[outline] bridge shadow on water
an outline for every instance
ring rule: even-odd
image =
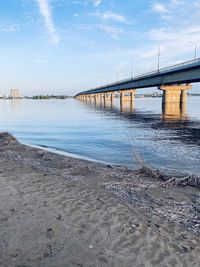
[[[186,144],[192,146],[200,146],[200,121],[194,120],[188,116],[185,110],[180,109],[176,114],[172,116],[165,114],[165,111],[163,107],[161,113],[155,113],[151,111],[147,111],[145,112],[141,110],[134,107],[117,105],[112,104],[108,105],[102,105],[95,103],[86,103],[89,108],[104,112],[104,116],[105,115],[111,116],[109,115],[115,116],[119,119],[127,120],[133,128],[137,125],[142,128],[150,128],[155,131],[158,130],[158,139],[159,137],[159,131],[162,130],[166,131],[166,139],[173,141],[177,140],[178,141]]]

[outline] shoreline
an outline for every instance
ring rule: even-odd
[[[110,166],[114,168],[122,168],[126,169],[130,171],[136,172],[141,169],[145,166],[148,170],[146,171],[153,170],[158,171],[163,175],[168,176],[169,178],[173,176],[178,178],[179,177],[189,176],[193,177],[197,177],[200,179],[199,173],[191,173],[191,171],[187,170],[182,170],[182,171],[178,169],[166,168],[159,166],[155,167],[147,166],[146,162],[142,159],[138,160],[143,162],[138,162],[138,164],[134,166],[130,167],[132,166],[129,164],[121,164],[121,165],[116,163],[100,160],[79,154],[68,152],[64,150],[48,146],[40,145],[36,145],[25,143],[20,143],[23,145],[33,148],[37,148],[52,153],[59,155],[76,159],[84,160],[84,161],[102,164],[106,166]]]
[[[160,167],[161,168],[152,168],[146,165],[145,161],[142,160],[142,163],[140,163],[140,168],[132,168],[128,166],[124,165],[120,165],[108,162],[95,159],[80,155],[81,154],[76,154],[59,149],[40,145],[34,145],[23,143],[20,144],[27,146],[31,148],[34,148],[42,150],[58,155],[88,162],[89,163],[95,163],[99,164],[113,168],[117,168],[124,169],[128,171],[132,171],[134,173],[138,174],[138,172],[143,175],[154,178],[158,180],[165,181],[171,180],[173,177],[177,185],[181,185],[182,184],[178,182],[178,179],[182,179],[186,177],[188,179],[184,180],[185,186],[187,185],[196,187],[200,188],[200,176],[198,176],[198,174],[185,171],[184,170],[181,174],[181,171],[177,169],[173,169],[167,170],[167,168],[164,169]],[[188,181],[190,177],[191,181]]]
[[[76,159],[85,160],[85,161],[97,163],[106,165],[110,165],[114,167],[124,167],[116,164],[91,158],[86,156],[82,156],[82,155],[69,152],[59,149],[51,147],[39,145],[33,145],[24,143],[22,144],[30,147],[35,148],[36,148],[47,151],[51,153],[55,153],[55,154],[67,157],[70,157]]]
[[[119,266],[132,267],[134,261],[134,266],[192,266],[199,266],[200,258],[200,199],[199,180],[191,180],[197,182],[197,187],[187,185],[191,181],[188,176],[181,180],[166,176],[161,173],[146,169],[138,171],[116,166],[69,157],[21,144],[13,137],[6,133],[0,133],[0,263],[2,267],[16,267],[20,266],[35,267],[90,266]]]

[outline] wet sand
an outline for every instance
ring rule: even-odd
[[[106,266],[110,267],[157,266],[200,266],[200,241],[199,188],[177,186],[159,181],[122,167],[114,167],[55,154],[41,149],[33,148],[19,144],[12,136],[5,134],[0,134],[0,267],[7,267],[95,267]]]

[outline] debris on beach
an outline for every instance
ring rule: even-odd
[[[138,176],[139,175],[144,175],[145,177],[149,177],[154,178],[158,180],[166,182],[166,184],[168,184],[180,186],[193,186],[199,188],[200,188],[200,177],[194,175],[186,174],[188,175],[178,176],[170,176],[162,172],[158,169],[152,169],[145,166],[141,168],[137,171]]]
[[[166,183],[150,182],[139,179],[128,179],[121,182],[111,182],[105,184],[105,188],[118,197],[122,198],[132,203],[136,204],[150,213],[155,216],[160,216],[174,223],[178,223],[186,228],[200,234],[200,193],[196,194],[192,194],[194,200],[192,200],[185,196],[182,196],[181,192],[174,190],[177,188],[173,185],[168,184],[168,190],[166,190]],[[175,183],[176,185],[179,183]]]
[[[0,132],[0,144],[4,146],[6,145],[10,145],[17,144],[18,142],[15,137],[10,134],[7,132]]]

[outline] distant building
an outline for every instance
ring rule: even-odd
[[[16,98],[20,98],[21,97],[20,94],[20,90],[18,89],[11,89],[11,93],[10,91],[11,98],[16,99]]]

